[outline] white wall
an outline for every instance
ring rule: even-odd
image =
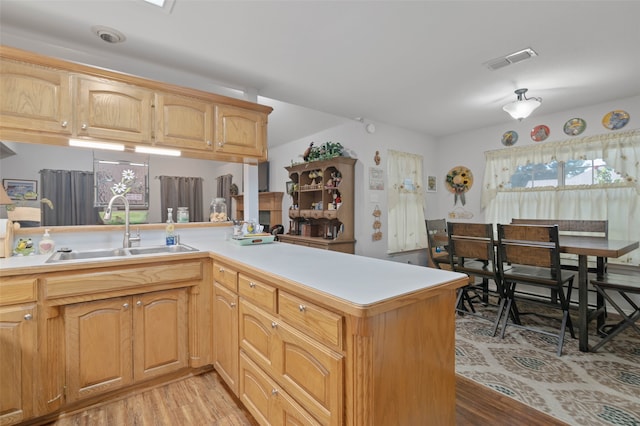
[[[594,135],[612,132],[602,125],[602,119],[609,111],[621,109],[628,112],[630,116],[629,123],[620,132],[640,127],[640,96],[632,97],[567,111],[561,113],[544,115],[545,103],[529,117],[521,122],[512,119],[504,112],[505,120],[503,125],[485,128],[447,136],[438,140],[436,154],[438,159],[435,170],[438,181],[438,188],[434,205],[436,209],[428,211],[431,218],[449,218],[449,214],[454,211],[454,195],[446,190],[444,183],[447,172],[453,167],[460,165],[468,167],[472,171],[474,178],[473,186],[466,196],[465,210],[474,216],[469,219],[449,219],[459,221],[484,222],[484,212],[480,207],[481,188],[484,175],[485,160],[484,151],[510,149],[501,144],[502,135],[509,130],[514,130],[520,135],[514,147],[535,144],[530,137],[530,130],[540,124],[548,125],[551,134],[544,142],[560,141],[572,138],[563,132],[564,123],[572,118],[583,118],[587,124],[585,131],[577,137]],[[462,207],[459,203],[458,210]]]
[[[43,169],[58,169],[92,171],[94,155],[96,159],[107,160],[118,160],[144,162],[149,163],[149,196],[150,200],[149,217],[149,222],[160,222],[161,215],[160,208],[160,181],[154,178],[161,175],[176,176],[199,177],[204,178],[203,187],[203,216],[206,220],[209,216],[209,205],[212,199],[216,197],[216,177],[229,173],[233,175],[233,182],[242,188],[242,164],[183,158],[144,155],[129,153],[116,153],[108,151],[95,151],[88,149],[74,148],[22,143],[12,143],[8,146],[17,153],[16,155],[0,160],[0,176],[4,179],[8,178],[15,179],[36,180],[40,186],[40,178],[39,171]]]
[[[436,147],[434,139],[415,132],[382,123],[375,122],[376,130],[373,134],[367,133],[362,123],[353,121],[271,149],[269,154],[270,168],[270,190],[275,191],[286,191],[286,183],[289,179],[286,169],[293,162],[302,162],[302,154],[312,141],[317,146],[329,141],[341,143],[352,157],[358,158],[355,168],[355,222],[356,254],[416,264],[426,265],[426,252],[422,251],[392,256],[387,256],[387,193],[388,189],[386,171],[388,149],[423,155],[424,185],[426,187],[426,176],[436,172],[438,159],[434,154]],[[369,190],[369,170],[372,166],[383,170],[385,178],[385,191]],[[377,242],[372,240],[374,218],[372,213],[377,204],[382,212],[381,218],[383,238]],[[285,194],[283,210],[283,225],[288,229],[289,224],[288,211],[292,198]],[[435,194],[427,194],[426,206],[427,216],[436,208],[431,206]],[[380,154],[381,160],[379,167],[375,165],[374,157],[377,150]]]

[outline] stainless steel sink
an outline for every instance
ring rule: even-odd
[[[175,253],[195,252],[199,250],[184,244],[169,246],[154,246],[127,248],[108,249],[73,251],[58,251],[53,254],[47,259],[46,263],[54,263],[75,260],[87,260],[105,258],[123,257],[150,254]]]
[[[177,245],[165,246],[159,246],[137,247],[128,249],[131,255],[151,254],[168,253],[174,253],[193,252],[198,250],[192,247],[182,244]]]
[[[75,251],[57,251],[45,262],[49,263],[72,260],[94,259],[98,258],[127,256],[130,254],[123,248],[116,249],[103,249],[97,250]]]

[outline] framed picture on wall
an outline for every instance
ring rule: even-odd
[[[428,176],[427,181],[427,192],[437,192],[437,180],[435,176]]]
[[[7,179],[3,179],[3,186],[9,197],[14,200],[37,200],[38,196],[37,191],[37,181],[35,180]]]

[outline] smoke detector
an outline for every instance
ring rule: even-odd
[[[94,26],[91,31],[98,36],[102,40],[108,43],[113,44],[121,43],[126,40],[126,36],[119,31],[112,28],[107,27],[103,26]]]
[[[491,70],[496,70],[507,66],[539,55],[532,48],[527,48],[516,52],[514,52],[499,58],[493,59],[484,63],[484,65]]]

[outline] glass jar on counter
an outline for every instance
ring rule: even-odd
[[[189,212],[188,207],[178,207],[177,214],[177,222],[180,223],[188,223],[189,221]]]
[[[227,221],[228,219],[227,207],[226,202],[224,198],[215,198],[210,205],[210,222],[220,222]]]

